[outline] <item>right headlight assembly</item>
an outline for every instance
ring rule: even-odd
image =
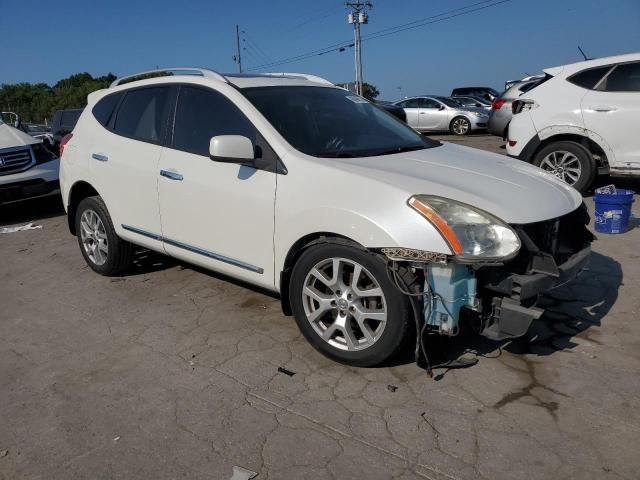
[[[466,262],[480,262],[503,261],[514,257],[518,252],[521,246],[520,239],[512,228],[497,218],[488,213],[463,203],[441,197],[426,195],[415,195],[408,200],[408,205],[414,209],[432,224],[441,234],[447,242],[458,260]]]

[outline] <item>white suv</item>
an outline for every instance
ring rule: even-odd
[[[593,60],[547,69],[545,79],[513,104],[513,117],[508,127],[507,151],[509,155],[532,163],[554,174],[580,191],[588,189],[597,174],[640,175],[640,136],[637,131],[640,118],[640,53],[636,53]]]
[[[279,293],[285,313],[293,313],[302,332],[317,349],[334,359],[355,365],[374,365],[392,356],[417,330],[456,335],[461,317],[467,317],[484,335],[498,339],[522,335],[542,311],[533,307],[539,293],[575,277],[587,262],[592,237],[585,226],[589,219],[578,193],[553,176],[521,162],[482,151],[426,139],[389,114],[364,99],[319,78],[298,74],[224,75],[202,69],[172,69],[172,74],[123,83],[121,78],[108,89],[92,93],[72,135],[62,147],[61,190],[71,229],[90,268],[104,275],[117,275],[131,264],[135,245],[155,250]]]

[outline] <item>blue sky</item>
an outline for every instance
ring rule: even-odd
[[[103,2],[64,0],[55,4],[50,1],[21,1],[5,0],[0,17],[0,83],[31,82],[53,83],[73,73],[87,71],[96,76],[111,72],[120,75],[161,66],[207,66],[223,72],[234,71],[235,23],[246,32],[243,52],[245,67],[256,67],[266,59],[281,60],[351,39],[354,31],[347,23],[344,2],[339,0],[294,1],[284,0],[256,1],[199,0],[169,1],[112,0]],[[382,91],[381,98],[390,99],[423,93],[449,93],[453,86],[484,85],[500,89],[505,81],[540,72],[542,68],[581,60],[576,45],[581,45],[588,55],[596,57],[640,51],[640,0],[511,0],[504,4],[423,27],[363,43],[364,78]],[[368,25],[363,26],[363,35],[474,4],[480,0],[374,0]],[[353,49],[348,49],[265,70],[315,73],[336,82],[352,81],[354,76]]]

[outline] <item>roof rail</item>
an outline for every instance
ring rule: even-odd
[[[209,69],[189,67],[170,67],[164,68],[140,72],[122,77],[118,78],[110,84],[110,88],[120,85],[125,80],[141,76],[159,73],[173,73],[171,72],[183,73],[189,75],[198,75],[207,78],[213,79],[227,83],[228,83],[227,79],[221,74]]]
[[[270,73],[265,73],[262,75],[280,76],[306,79],[306,80],[318,83],[334,86],[334,84],[328,80],[318,76],[300,73],[276,72],[272,72]]]

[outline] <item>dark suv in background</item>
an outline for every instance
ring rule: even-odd
[[[488,87],[461,87],[459,88],[455,88],[452,90],[451,97],[458,96],[476,96],[484,98],[490,101],[492,101],[499,96],[499,92],[492,88]]]

